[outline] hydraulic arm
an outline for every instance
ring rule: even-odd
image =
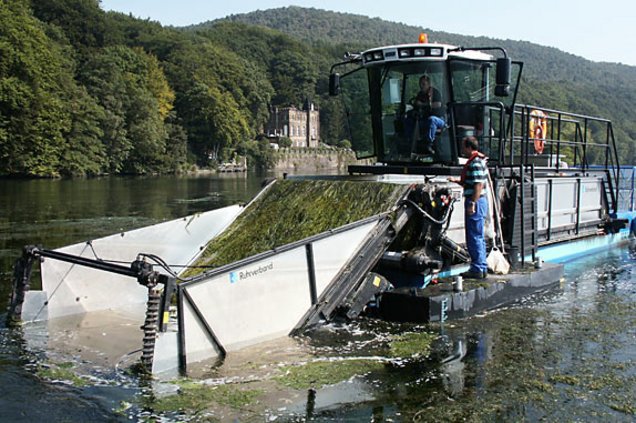
[[[56,260],[135,278],[141,285],[148,288],[148,298],[145,323],[142,327],[144,331],[143,350],[141,360],[142,365],[149,371],[152,366],[154,351],[154,344],[157,330],[163,332],[167,330],[169,315],[169,307],[172,296],[176,290],[176,277],[155,271],[152,264],[142,259],[147,255],[141,254],[128,266],[107,262],[102,260],[83,257],[52,250],[42,249],[35,246],[28,246],[23,249],[23,255],[17,260],[14,269],[14,279],[7,318],[7,324],[14,324],[20,321],[26,292],[29,291],[33,264],[36,259],[42,260],[48,258]]]

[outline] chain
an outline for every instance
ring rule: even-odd
[[[146,371],[151,372],[154,357],[155,341],[156,341],[160,303],[161,299],[160,290],[156,285],[148,288],[148,296],[146,316],[144,324],[141,328],[144,332],[142,353],[141,360],[141,364]]]

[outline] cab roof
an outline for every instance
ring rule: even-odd
[[[462,51],[460,47],[446,44],[428,43],[414,43],[373,48],[361,53],[363,65],[372,65],[389,62],[432,60],[445,60],[449,58],[462,58],[471,60],[492,61],[494,56],[475,50],[470,50]]]

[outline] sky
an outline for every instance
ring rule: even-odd
[[[595,61],[615,62],[636,66],[636,0],[533,0],[529,1],[509,0],[404,0],[398,1],[346,0],[139,0],[100,0],[103,10],[112,10],[174,26],[184,26],[221,18],[229,15],[289,6],[298,6],[361,15],[439,31],[476,36],[485,36],[501,39],[521,40],[552,47]]]

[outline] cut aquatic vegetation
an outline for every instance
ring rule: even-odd
[[[44,379],[66,383],[78,387],[83,387],[89,384],[87,380],[79,375],[74,371],[75,367],[73,363],[66,362],[64,363],[56,363],[40,364],[37,369],[37,375]]]
[[[406,333],[394,336],[394,337],[390,344],[390,356],[394,358],[424,358],[428,357],[431,351],[431,343],[438,337],[436,334],[425,332],[419,333]]]
[[[378,361],[361,359],[355,359],[351,360],[317,361],[295,366],[289,366],[282,369],[283,375],[276,378],[282,385],[295,389],[320,388],[324,386],[331,385],[347,380],[355,376],[361,376],[375,371],[379,371],[384,368],[384,364]]]
[[[235,410],[244,408],[254,403],[258,396],[263,393],[257,389],[249,389],[235,385],[222,385],[210,386],[205,384],[188,381],[181,381],[179,384],[179,390],[177,394],[167,396],[160,399],[152,400],[147,400],[145,405],[154,411],[160,413],[185,411],[190,412],[194,411],[198,412],[202,410],[208,409],[215,404],[218,406],[227,406]]]
[[[195,276],[208,268],[214,268],[240,260],[350,223],[388,211],[395,205],[406,188],[401,185],[356,181],[297,181],[284,180],[276,182],[256,200],[250,204],[236,220],[221,234],[209,243],[191,268],[183,273],[183,277]]]

